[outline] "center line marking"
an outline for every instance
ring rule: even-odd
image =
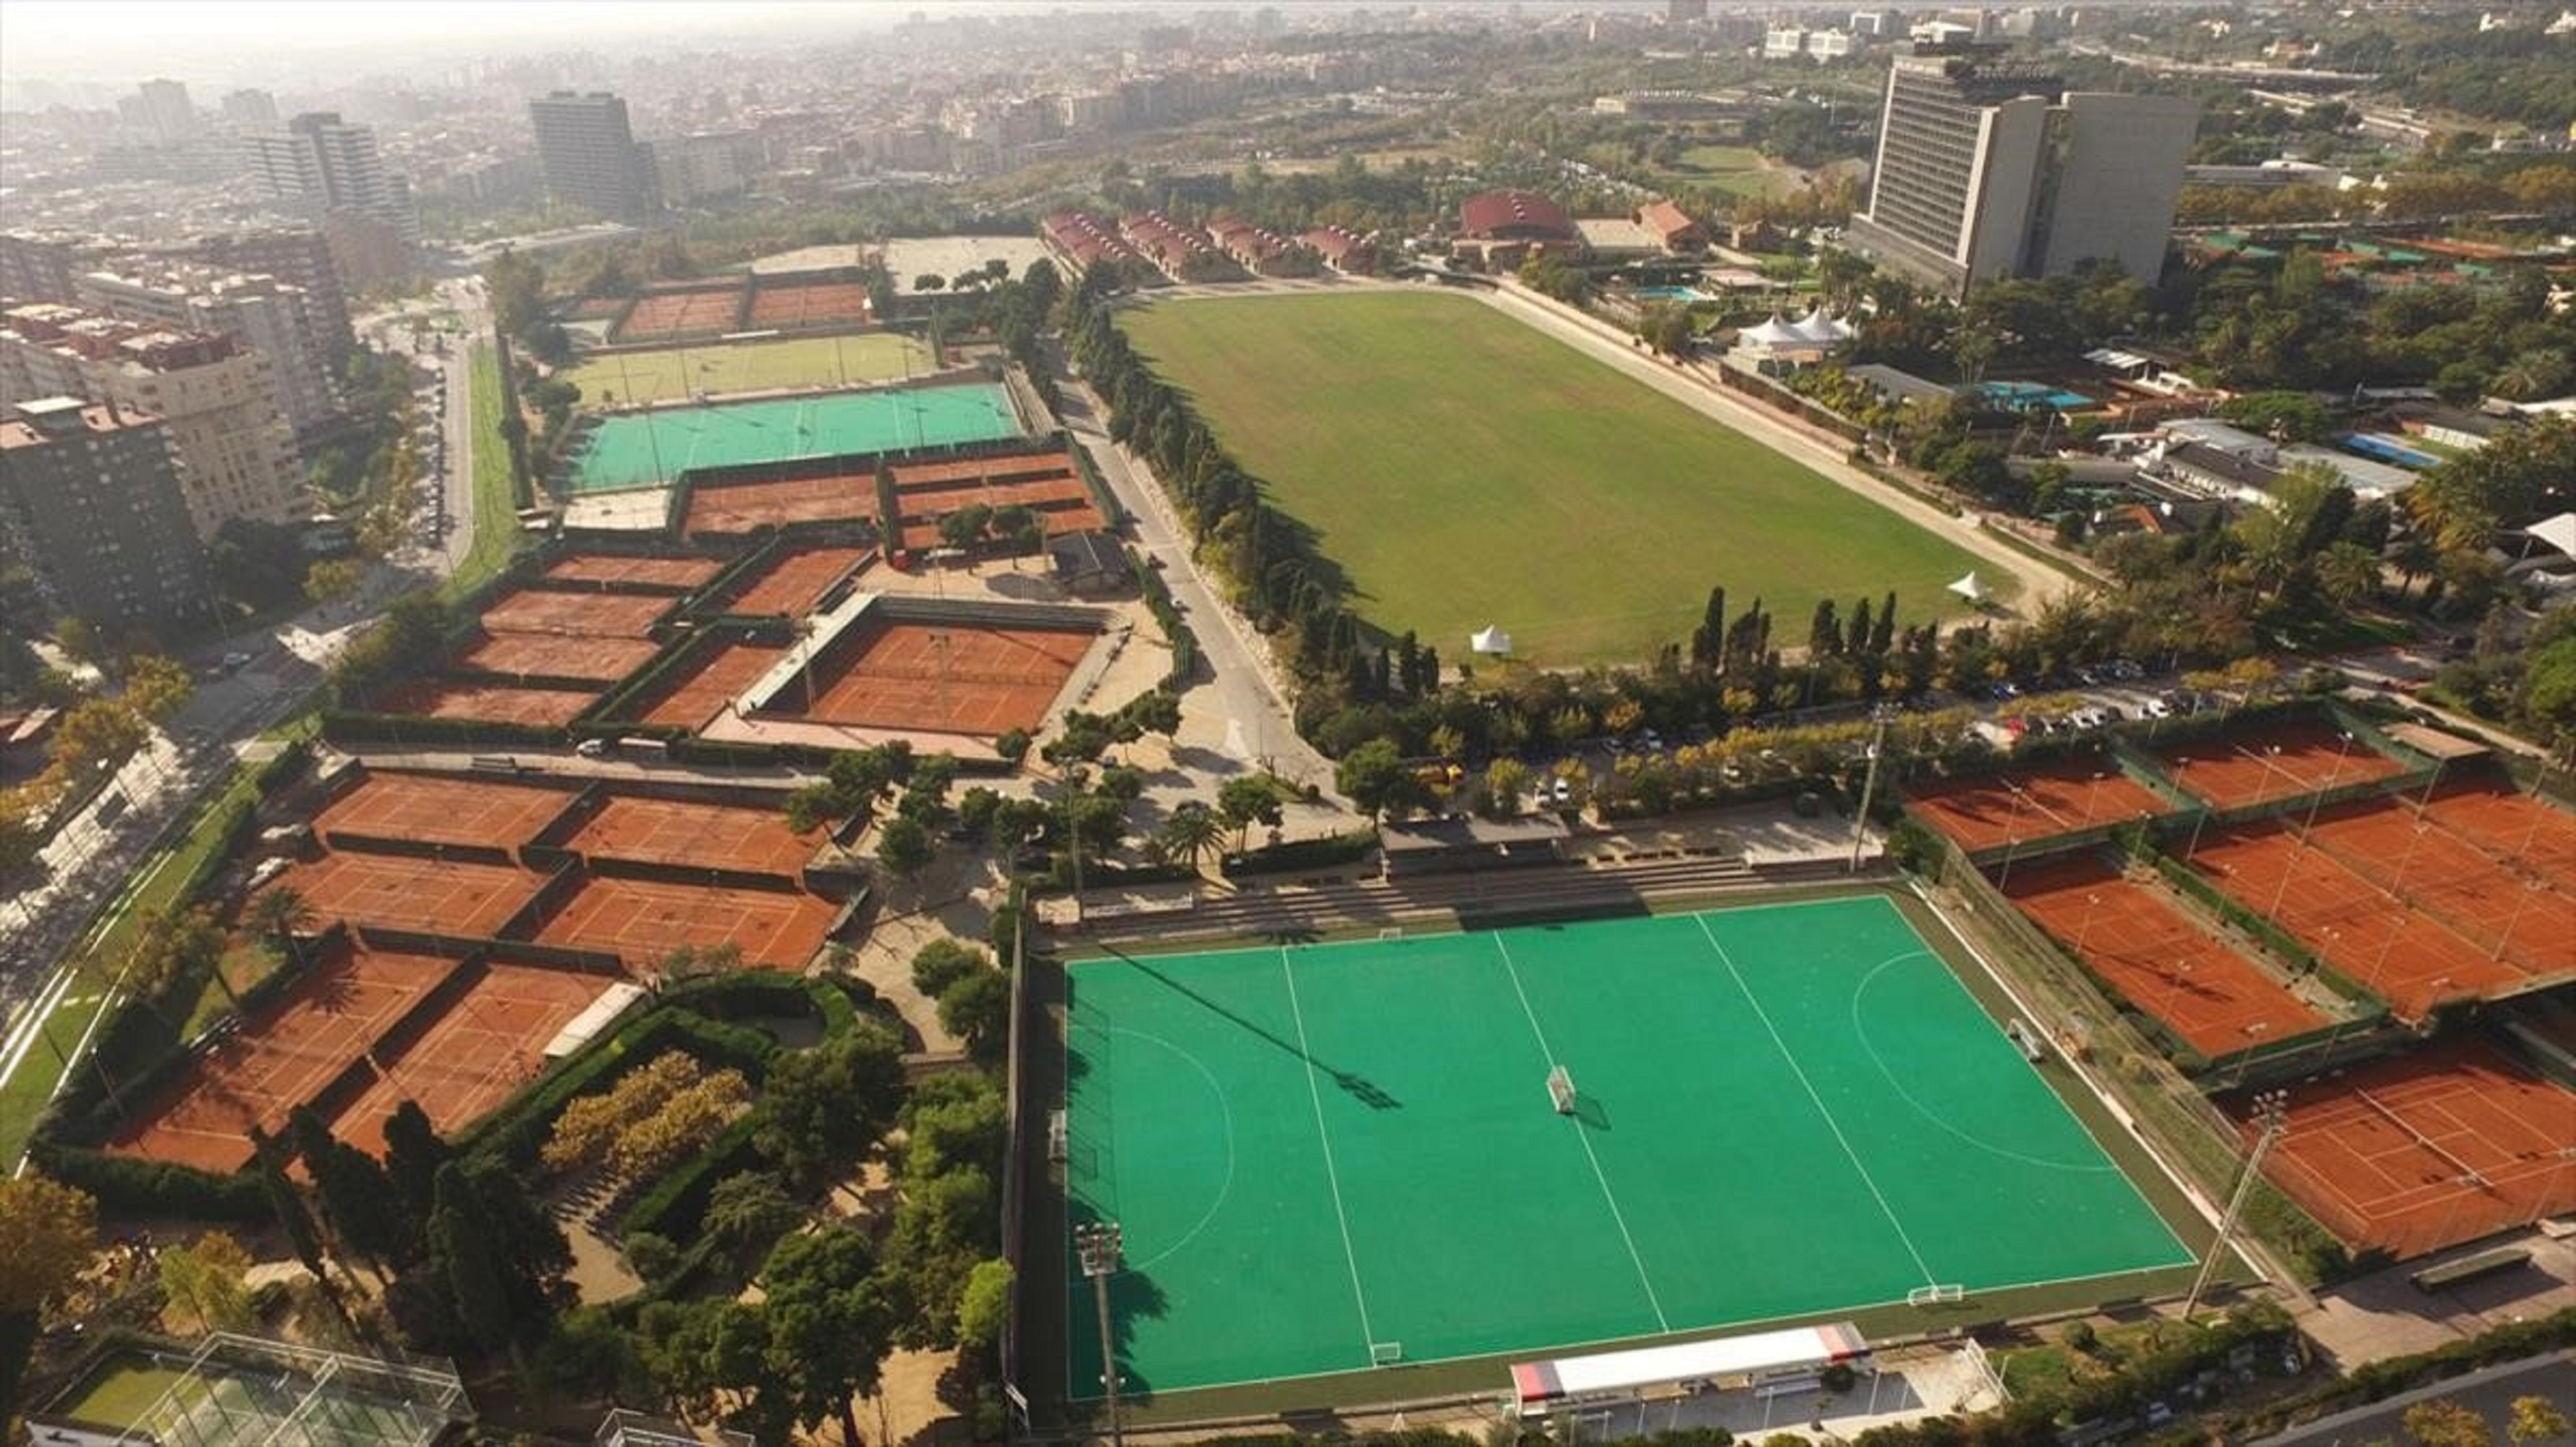
[[[1672,1329],[1613,1192],[1580,1119],[1575,1122],[1578,1141],[1582,1146],[1650,1304],[1664,1333],[1670,1333]],[[1544,1056],[1551,1068],[1558,1063],[1523,987],[1507,948],[1498,932],[1493,938],[1513,987]]]

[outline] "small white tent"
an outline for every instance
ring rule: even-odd
[[[1471,635],[1470,644],[1473,652],[1480,655],[1507,656],[1512,652],[1512,641],[1509,634],[1497,627],[1489,626]]]
[[[1987,591],[1980,582],[1974,570],[1948,585],[1948,590],[1973,603],[1983,604],[1987,599]]]

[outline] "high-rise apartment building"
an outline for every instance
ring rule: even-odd
[[[0,539],[33,573],[38,595],[50,609],[111,629],[182,624],[206,617],[210,603],[204,551],[190,524],[166,427],[151,417],[66,397],[27,400],[0,413]]]
[[[2108,259],[2149,282],[2160,272],[2184,166],[2197,124],[2197,104],[2187,97],[2063,91],[2062,77],[2043,65],[2004,58],[1990,47],[1921,47],[1893,61],[1868,207],[1853,219],[1848,234],[1855,247],[1924,284],[1956,296],[1990,277],[2065,275],[2086,259]]]
[[[230,124],[246,128],[273,128],[279,123],[279,113],[274,96],[268,91],[256,89],[240,89],[226,93],[219,103],[219,111],[223,119]]]
[[[660,209],[652,150],[634,141],[625,100],[610,93],[557,91],[528,103],[536,144],[549,190],[556,198],[612,218],[634,220],[648,218]]]
[[[211,539],[224,522],[237,516],[288,524],[306,516],[303,473],[278,397],[273,361],[223,336],[107,317],[78,307],[35,303],[0,314],[0,403],[73,395],[151,414],[162,420],[179,463],[179,486],[199,538]]]
[[[76,282],[79,303],[114,316],[222,335],[270,360],[280,410],[299,439],[313,439],[340,422],[341,404],[331,357],[322,343],[303,291],[269,276],[223,271],[196,264],[164,264],[88,272]]]
[[[190,139],[198,131],[198,117],[184,84],[173,80],[155,79],[141,83],[135,95],[118,101],[120,117],[130,125],[150,133],[154,139],[166,145]]]
[[[335,367],[345,362],[356,346],[349,310],[347,288],[331,247],[322,232],[300,228],[276,228],[255,231],[207,234],[178,247],[176,254],[223,269],[270,276],[302,290],[315,337]]]
[[[242,143],[255,180],[268,198],[310,217],[346,211],[375,219],[396,229],[407,246],[418,241],[418,221],[406,181],[384,169],[372,128],[343,122],[336,112],[315,112],[296,115],[283,131],[245,136]]]
[[[0,297],[20,301],[48,301],[67,302],[74,299],[76,277],[92,265],[100,247],[88,238],[15,232],[0,232]]]

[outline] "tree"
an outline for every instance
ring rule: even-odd
[[[2576,1434],[2576,1425],[2572,1425],[2568,1411],[2549,1397],[2535,1394],[2516,1398],[2511,1402],[2506,1435],[2518,1447],[2551,1442]]]
[[[1219,851],[1224,827],[1222,822],[1202,801],[1190,800],[1177,805],[1167,820],[1159,838],[1167,857],[1179,859],[1194,871],[1199,869],[1205,856]]]
[[[936,998],[958,979],[992,966],[991,959],[979,947],[942,935],[924,943],[916,952],[911,963],[911,977],[916,987],[926,996]]]
[[[248,913],[248,922],[269,941],[281,956],[300,959],[298,937],[311,932],[318,918],[318,913],[302,893],[291,886],[278,883],[255,898]]]
[[[381,1165],[372,1157],[334,1136],[315,1110],[309,1105],[296,1107],[289,1115],[289,1133],[313,1180],[325,1216],[346,1252],[381,1266],[401,1256],[405,1223],[390,1183]]]
[[[926,826],[916,819],[898,816],[887,820],[881,825],[878,846],[878,860],[901,878],[910,879],[928,865],[935,855],[935,844]]]
[[[874,1149],[894,1120],[902,1099],[902,1043],[885,1029],[871,1024],[854,1029],[818,1048],[781,1055],[765,1079],[754,1117],[753,1144],[789,1180],[805,1188],[819,1187],[833,1171],[847,1169]]]
[[[186,667],[165,655],[140,653],[127,661],[123,696],[126,703],[142,717],[156,724],[166,722],[193,694],[194,683]]]
[[[980,1060],[995,1059],[1007,1041],[1010,989],[1008,977],[998,969],[983,969],[954,981],[938,998],[937,1010],[941,1026],[966,1046],[969,1054]]]
[[[1026,730],[1014,728],[997,737],[994,747],[997,755],[1007,762],[1016,766],[1025,758],[1032,744],[1031,738]]]
[[[253,1263],[248,1251],[233,1236],[208,1231],[191,1244],[163,1247],[157,1257],[158,1276],[168,1306],[181,1312],[194,1331],[241,1330],[253,1319],[245,1276]]]
[[[837,1415],[847,1447],[858,1447],[862,1440],[855,1417],[854,1400],[876,1390],[885,1356],[892,1346],[895,1313],[888,1284],[879,1276],[875,1254],[864,1234],[847,1226],[836,1225],[790,1237],[772,1255],[762,1274],[769,1334],[766,1366],[787,1400],[794,1419],[809,1429]]]
[[[1522,797],[1528,788],[1529,772],[1527,765],[1517,758],[1507,755],[1493,760],[1484,771],[1484,784],[1488,810],[1495,818],[1511,818],[1521,813]]]
[[[437,1201],[428,1230],[433,1275],[467,1339],[478,1344],[503,1344],[519,1360],[517,1324],[513,1319],[507,1266],[483,1224],[474,1191],[462,1165],[450,1164],[438,1174]]]
[[[389,1182],[405,1213],[414,1252],[423,1245],[421,1236],[433,1207],[436,1171],[451,1158],[451,1151],[416,1100],[404,1099],[387,1118],[384,1128],[386,1173]]]
[[[710,1236],[735,1252],[776,1240],[804,1220],[805,1209],[782,1188],[779,1177],[763,1172],[746,1171],[725,1177],[712,1188],[700,1227]]]
[[[33,1315],[59,1302],[80,1274],[88,1268],[97,1250],[96,1204],[90,1195],[32,1171],[19,1177],[0,1177],[0,1239],[9,1245],[0,1255],[0,1317]]]
[[[1416,783],[1393,740],[1379,737],[1359,746],[1341,759],[1336,768],[1336,788],[1364,811],[1374,824],[1384,813],[1406,807],[1414,796]]]
[[[959,1306],[959,1334],[962,1342],[987,1350],[997,1347],[1008,1322],[1015,1276],[1006,1260],[991,1259],[977,1263],[969,1275]]]
[[[305,574],[304,591],[307,597],[317,604],[328,605],[339,603],[355,595],[364,581],[365,565],[356,559],[324,559],[312,563]]]
[[[2402,1418],[2407,1433],[2425,1447],[2491,1447],[2493,1433],[2482,1414],[2449,1398],[2433,1398],[2408,1407]]]
[[[1235,847],[1238,853],[1248,846],[1249,832],[1254,823],[1277,829],[1284,818],[1279,784],[1272,776],[1265,774],[1244,774],[1227,779],[1219,788],[1215,811],[1220,820],[1237,830]]]

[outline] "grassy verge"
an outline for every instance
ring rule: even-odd
[[[521,543],[507,443],[500,431],[504,394],[497,354],[489,344],[475,346],[471,362],[472,518],[473,534],[468,552],[449,581],[445,592],[451,597],[464,595],[504,568]]]

